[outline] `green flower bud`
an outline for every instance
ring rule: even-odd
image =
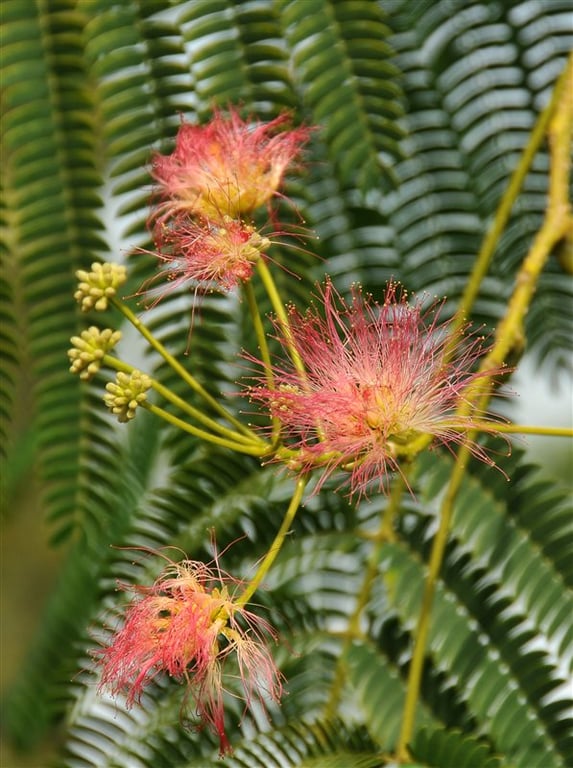
[[[94,262],[91,266],[91,271],[79,270],[75,274],[79,282],[78,289],[74,294],[74,298],[81,306],[82,311],[86,312],[92,309],[99,311],[107,309],[108,299],[114,296],[117,289],[127,280],[127,274],[125,266],[112,263],[102,263]]]
[[[109,382],[106,386],[107,393],[104,397],[105,404],[117,417],[120,422],[126,422],[134,418],[137,407],[147,399],[146,391],[151,387],[151,378],[137,369],[128,374],[119,371],[114,382]]]
[[[80,336],[73,336],[70,340],[73,346],[67,353],[71,363],[70,370],[73,374],[78,374],[81,380],[90,380],[100,368],[101,362],[105,354],[111,350],[121,338],[121,331],[113,331],[108,328],[101,331],[95,325],[82,332]]]

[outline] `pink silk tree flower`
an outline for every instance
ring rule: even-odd
[[[144,687],[162,672],[185,684],[188,692],[193,698],[198,716],[210,725],[219,738],[221,755],[232,750],[225,732],[223,695],[224,691],[224,663],[230,656],[235,655],[246,708],[251,706],[255,699],[265,706],[265,697],[278,701],[282,693],[281,676],[265,643],[265,636],[276,639],[274,631],[266,621],[248,610],[229,594],[229,585],[237,582],[217,569],[216,575],[205,563],[184,560],[178,563],[170,563],[151,587],[120,585],[123,589],[136,593],[126,609],[124,624],[111,637],[106,646],[93,652],[94,657],[102,667],[99,689],[109,689],[112,695],[126,694],[126,705],[130,707],[139,700]]]
[[[226,216],[233,218],[249,215],[276,195],[288,165],[299,154],[301,147],[309,137],[310,129],[303,127],[278,132],[288,121],[288,115],[282,115],[267,123],[256,121],[243,121],[235,109],[230,108],[227,117],[217,110],[210,123],[204,126],[193,125],[183,122],[178,132],[174,151],[169,155],[155,154],[152,159],[152,175],[158,186],[159,204],[152,217],[152,221],[163,221],[184,211],[189,215],[218,220]]]
[[[467,328],[454,332],[449,322],[439,322],[440,307],[435,304],[425,311],[419,302],[410,305],[397,283],[389,282],[382,305],[363,295],[358,287],[353,288],[351,302],[347,304],[328,279],[319,296],[319,307],[313,306],[303,315],[294,308],[289,309],[290,331],[275,322],[278,339],[287,350],[291,341],[304,367],[304,374],[290,362],[273,368],[274,385],[270,388],[266,373],[257,377],[257,384],[247,387],[247,394],[280,422],[287,450],[277,456],[302,474],[318,467],[323,471],[318,487],[337,469],[349,470],[350,495],[362,496],[373,486],[382,492],[387,490],[389,472],[400,471],[400,459],[410,458],[434,441],[447,445],[467,443],[466,433],[476,421],[477,413],[465,417],[455,414],[469,383],[483,393],[491,391],[490,377],[503,371],[472,372],[475,363],[482,354],[482,337],[466,334]],[[494,463],[476,443],[470,443],[472,453],[490,464]],[[495,433],[495,421],[491,420],[491,431]]]
[[[160,270],[142,289],[142,293],[157,294],[161,295],[182,285],[188,285],[199,292],[214,290],[228,291],[251,278],[255,263],[272,243],[269,239],[259,234],[255,228],[239,220],[233,220],[226,216],[221,222],[207,221],[197,221],[182,215],[161,226],[156,235],[156,251],[137,250],[154,255],[160,261]],[[165,289],[164,283],[165,279],[169,282]],[[150,284],[156,285],[149,290]]]

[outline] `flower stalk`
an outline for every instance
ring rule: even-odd
[[[200,410],[191,405],[153,378],[149,377],[150,387],[166,400],[220,436],[217,436],[193,426],[176,417],[159,407],[146,403],[145,407],[165,420],[198,437],[210,442],[228,447],[235,446],[233,449],[253,455],[262,456],[268,452],[269,446],[259,437],[253,433],[248,436],[230,429],[210,418]],[[132,366],[110,355],[106,355],[103,359],[104,364],[110,368],[129,374],[134,370]],[[249,448],[249,451],[241,451],[241,446]]]
[[[252,431],[244,424],[220,404],[218,400],[210,395],[202,386],[167,350],[155,337],[140,320],[125,304],[114,299],[113,304],[146,340],[152,348],[156,350],[167,363],[195,393],[199,395],[208,406],[234,426],[241,433],[252,439]]]
[[[299,373],[304,377],[305,371],[305,367],[295,344],[288,316],[281,298],[271,273],[264,261],[260,260],[257,264],[257,269],[262,282],[268,295],[275,313],[279,321],[284,335],[286,346],[294,366]]]
[[[525,434],[541,436],[566,437],[573,437],[573,428],[530,425],[508,424],[500,424],[495,425],[494,430],[496,433],[511,434]],[[483,423],[478,420],[468,431],[483,432],[491,432],[492,428],[491,424]]]
[[[266,453],[266,450],[255,444],[234,441],[202,430],[177,417],[173,414],[156,405],[145,401],[142,406],[155,415],[161,418],[168,423],[206,442],[244,454],[260,458]]]
[[[262,582],[278,555],[291,526],[301,502],[308,479],[307,477],[302,477],[297,480],[294,492],[280,527],[273,542],[270,547],[257,570],[254,577],[247,587],[237,599],[237,604],[241,606],[246,604],[254,594]]]
[[[247,299],[249,310],[258,344],[259,351],[265,372],[268,388],[274,389],[274,379],[270,354],[265,331],[253,288],[249,282],[244,285],[245,295]],[[270,442],[273,447],[277,447],[280,439],[280,420],[271,415],[272,431]]]

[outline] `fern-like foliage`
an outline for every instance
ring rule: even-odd
[[[450,757],[446,765],[483,756],[483,764],[544,765],[567,766],[572,758],[572,724],[566,682],[573,653],[570,622],[573,594],[563,583],[561,572],[541,551],[551,540],[556,551],[568,552],[568,531],[550,527],[536,544],[525,519],[516,520],[509,510],[523,511],[510,484],[499,496],[491,491],[477,466],[467,479],[456,509],[449,549],[436,600],[419,720],[420,736],[412,751],[424,764],[434,765],[430,743]],[[360,513],[335,496],[327,508],[314,498],[301,510],[289,541],[270,574],[261,599],[282,637],[277,657],[289,683],[281,713],[272,712],[272,730],[253,742],[251,734],[263,725],[245,716],[235,741],[237,766],[278,752],[287,765],[306,765],[301,756],[293,757],[280,724],[298,722],[302,716],[311,729],[318,726],[341,678],[350,709],[344,712],[350,731],[337,742],[336,750],[348,751],[354,729],[367,729],[358,742],[371,763],[392,749],[399,731],[411,637],[416,621],[435,515],[432,501],[441,490],[451,468],[451,459],[437,455],[419,464],[415,488],[417,500],[404,502],[397,541],[382,548],[376,568],[385,585],[374,592],[363,617],[368,621],[360,636],[346,643],[347,632],[373,545],[364,536],[385,504],[383,500]],[[289,495],[289,480],[280,481],[272,469],[262,474],[245,459],[221,462],[222,456],[202,456],[179,470],[187,480],[179,498],[172,491],[140,513],[128,540],[139,546],[156,546],[164,541],[182,548],[193,557],[207,558],[205,525],[214,524],[218,541],[246,536],[225,553],[225,566],[245,575],[270,543],[269,533]],[[78,689],[66,765],[100,766],[109,749],[105,734],[112,728],[113,765],[129,766],[145,752],[158,762],[170,740],[170,765],[203,765],[213,747],[203,734],[173,730],[181,700],[180,688],[165,681],[150,691],[141,706],[119,716],[116,703],[102,701],[94,695],[95,679]],[[118,552],[112,570],[119,578],[147,582],[153,575],[132,566],[133,553]],[[525,497],[537,496],[535,473],[531,468],[519,482]],[[570,519],[571,509],[564,494],[553,491],[553,505]],[[231,729],[241,721],[241,708],[231,709]],[[333,746],[324,742],[322,755],[325,762]],[[180,529],[173,529],[174,511],[179,509]],[[442,739],[445,727],[461,734]],[[534,528],[540,515],[531,515]]]
[[[29,748],[57,729],[65,735],[57,764],[67,768],[218,766],[214,739],[179,722],[182,691],[174,682],[160,678],[131,711],[99,694],[89,655],[105,614],[122,606],[115,579],[148,585],[157,574],[158,563],[125,547],[178,547],[193,559],[212,559],[212,536],[224,551],[223,569],[247,579],[272,542],[293,490],[289,475],[249,457],[210,447],[144,412],[129,427],[114,423],[101,405],[102,377],[80,388],[67,369],[68,339],[93,321],[79,316],[72,299],[75,271],[103,258],[126,262],[131,274],[124,294],[149,328],[202,385],[237,415],[249,406],[236,395],[244,368],[237,350],[256,351],[256,339],[242,294],[207,295],[194,310],[190,292],[166,292],[156,305],[139,295],[155,269],[154,259],[134,253],[134,246],[149,247],[146,225],[151,189],[148,168],[152,147],[168,153],[181,118],[206,122],[215,108],[235,104],[245,114],[268,120],[289,109],[294,124],[316,125],[303,164],[287,179],[286,192],[295,208],[280,201],[281,219],[317,233],[300,251],[275,243],[269,254],[282,295],[302,307],[325,271],[344,294],[356,279],[376,295],[392,275],[412,290],[448,297],[446,312],[453,312],[513,169],[572,47],[569,3],[377,0],[55,0],[49,3],[7,0],[2,4],[3,196],[0,423],[6,502],[26,463],[36,462],[55,541],[67,542],[67,556],[29,654],[3,708],[5,729],[15,744]],[[516,450],[497,462],[505,474],[472,461],[459,496],[437,591],[411,755],[416,765],[563,768],[573,763],[570,677],[573,672],[573,586],[571,504],[565,491],[545,482]],[[396,540],[376,548],[371,536],[389,501],[379,496],[356,507],[327,485],[306,499],[256,601],[280,634],[274,654],[288,682],[283,705],[254,715],[229,696],[227,728],[235,749],[228,766],[379,767],[387,764],[399,735],[414,634],[439,503],[452,471],[452,457],[439,451],[418,459],[396,523]],[[517,270],[540,226],[546,205],[548,153],[544,146],[535,157],[474,307],[474,319],[492,329],[505,310]],[[523,332],[539,361],[556,372],[568,363],[573,335],[572,285],[557,256],[550,256]],[[117,350],[191,403],[196,402],[169,368],[126,332]],[[19,382],[29,381],[34,412],[22,420]],[[104,322],[126,331],[119,313],[109,312]],[[267,312],[267,295],[255,284],[256,299]]]
[[[11,234],[8,241],[11,278],[16,296],[22,296],[20,326],[26,339],[21,359],[33,372],[39,463],[45,487],[45,502],[51,516],[58,519],[58,533],[64,532],[75,509],[78,478],[78,432],[69,428],[80,421],[80,393],[76,382],[68,374],[64,351],[76,322],[75,308],[69,301],[74,269],[89,264],[96,252],[105,247],[101,234],[103,227],[99,214],[102,177],[97,168],[97,133],[94,129],[94,105],[88,85],[82,38],[82,19],[72,2],[62,1],[45,11],[13,1],[3,8],[3,73],[4,113],[2,123],[6,170],[5,194]]]

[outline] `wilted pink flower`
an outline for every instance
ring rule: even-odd
[[[228,217],[216,223],[212,221],[195,221],[182,214],[168,224],[162,225],[156,236],[156,251],[150,252],[161,261],[161,268],[150,282],[157,282],[163,278],[171,282],[170,290],[186,284],[201,291],[216,289],[229,290],[251,277],[255,263],[270,244],[270,240],[262,236],[251,226]],[[159,286],[149,292],[154,293],[160,290]]]
[[[455,415],[465,388],[473,382],[485,392],[490,392],[490,376],[501,371],[472,372],[473,365],[482,352],[482,338],[452,331],[449,322],[439,323],[439,307],[434,306],[424,312],[420,303],[410,305],[396,282],[389,282],[382,305],[353,288],[351,304],[346,303],[328,280],[319,298],[321,308],[312,307],[302,316],[294,307],[289,310],[290,334],[277,321],[276,326],[282,346],[287,348],[290,335],[306,371],[303,375],[290,363],[274,367],[274,387],[270,388],[265,375],[260,377],[260,385],[247,387],[250,398],[261,403],[281,423],[287,446],[298,450],[298,454],[286,454],[291,466],[304,473],[316,466],[323,467],[322,483],[335,469],[349,469],[351,494],[364,494],[371,483],[385,491],[388,473],[399,469],[399,459],[410,457],[434,440],[446,444],[466,442],[466,432],[475,422],[476,414],[466,417]],[[479,446],[472,444],[471,449],[481,458],[492,463]],[[447,349],[454,350],[448,360]]]
[[[308,139],[310,129],[302,127],[277,133],[288,121],[288,115],[282,115],[267,123],[243,121],[236,110],[230,108],[227,117],[217,110],[211,122],[204,126],[197,126],[183,122],[177,135],[175,149],[171,155],[155,154],[152,161],[152,175],[159,185],[160,202],[153,218],[160,221],[183,212],[195,216],[217,220],[227,216],[235,218],[250,214],[259,207],[267,203],[276,194],[288,165],[298,154],[303,143]]]
[[[103,667],[99,688],[109,688],[112,694],[127,693],[127,707],[139,699],[143,688],[160,673],[164,672],[185,684],[194,699],[198,715],[211,726],[218,735],[222,754],[231,749],[225,731],[223,701],[224,661],[235,654],[247,708],[255,697],[264,705],[264,695],[278,701],[282,692],[281,677],[264,642],[265,633],[274,638],[274,633],[268,623],[235,601],[228,591],[228,585],[235,582],[230,577],[214,572],[202,562],[184,560],[169,565],[151,587],[119,585],[124,589],[134,591],[136,596],[126,609],[124,624],[111,638],[107,646],[94,652],[95,657]]]

